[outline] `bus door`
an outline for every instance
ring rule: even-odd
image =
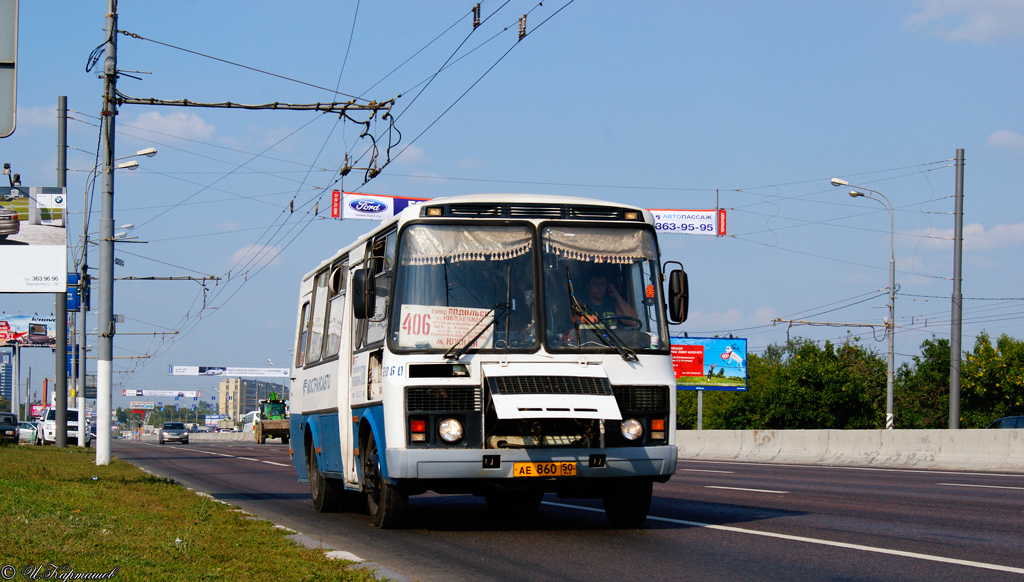
[[[327,307],[327,321],[324,359],[333,359],[332,367],[337,371],[332,376],[336,377],[337,386],[336,401],[338,414],[339,450],[345,481],[354,483],[356,478],[354,464],[349,367],[351,360],[351,342],[345,340],[351,336],[351,306],[347,299],[350,273],[348,258],[344,256],[330,267],[328,286],[329,299]]]

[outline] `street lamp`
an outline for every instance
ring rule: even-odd
[[[89,284],[87,262],[89,203],[89,182],[97,177],[100,166],[104,167],[104,195],[100,226],[100,264],[99,323],[103,330],[99,335],[99,348],[96,373],[97,381],[96,408],[97,416],[96,465],[107,465],[110,461],[112,374],[111,363],[114,331],[113,322],[113,245],[114,233],[112,211],[113,179],[113,163],[119,160],[142,156],[153,157],[158,151],[151,147],[139,150],[135,154],[118,158],[113,157],[113,141],[108,139],[109,148],[104,153],[104,162],[93,168],[91,180],[87,180],[83,222],[83,246],[80,283],[83,287]],[[116,168],[120,170],[134,170],[139,166],[135,160],[119,164]],[[85,345],[85,309],[82,313],[82,331],[81,344]],[[80,368],[80,380],[83,387],[86,374],[85,365]],[[112,117],[109,125],[104,129],[112,133]]]
[[[888,338],[887,385],[886,400],[886,429],[894,429],[894,421],[893,405],[894,397],[894,341],[895,323],[894,314],[895,292],[894,228],[893,208],[889,200],[881,193],[875,190],[860,186],[852,185],[860,190],[852,190],[848,193],[852,197],[866,197],[874,200],[884,205],[890,217],[889,300],[888,308],[889,314],[886,322],[886,331]],[[834,187],[845,186],[851,186],[849,182],[834,177],[830,182]],[[859,191],[866,190],[869,194]]]

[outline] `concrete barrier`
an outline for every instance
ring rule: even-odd
[[[773,462],[777,463],[973,471],[994,471],[1024,473],[1024,430],[961,429],[961,430],[769,430],[734,431],[723,430],[677,431],[677,443],[680,460],[703,460]]]

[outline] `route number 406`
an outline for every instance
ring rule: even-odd
[[[402,331],[411,336],[423,336],[430,335],[430,315],[421,313],[411,313],[406,315],[402,323]]]

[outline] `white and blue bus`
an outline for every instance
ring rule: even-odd
[[[636,526],[646,519],[654,483],[667,481],[676,469],[674,377],[667,324],[685,321],[688,298],[686,276],[680,265],[664,276],[652,215],[642,208],[580,198],[500,194],[433,199],[408,208],[321,263],[301,281],[290,406],[291,454],[300,481],[310,483],[315,510],[356,509],[355,503],[367,503],[373,524],[384,529],[399,526],[412,495],[430,492],[482,495],[495,512],[518,515],[538,509],[544,494],[602,499],[608,519],[616,526]]]

